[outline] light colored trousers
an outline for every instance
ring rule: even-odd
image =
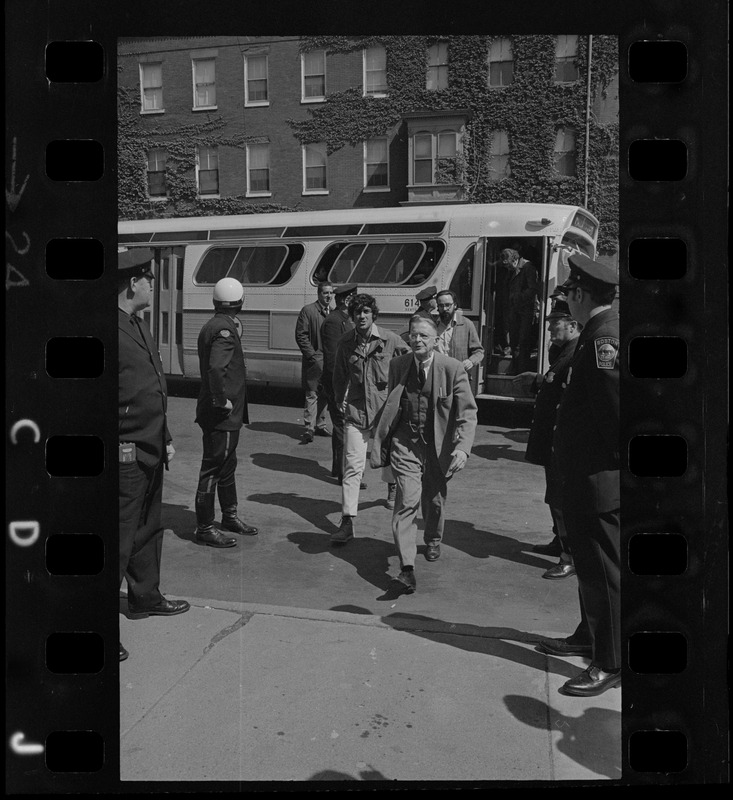
[[[344,426],[342,499],[342,515],[357,516],[360,486],[366,463],[368,444],[373,432],[371,429],[363,429],[347,422]],[[386,483],[395,483],[390,467],[384,467],[381,472],[381,479]]]
[[[305,395],[304,418],[304,426],[307,431],[313,432],[316,427],[322,428],[326,426],[326,421],[327,399],[324,393],[315,389],[308,389]]]

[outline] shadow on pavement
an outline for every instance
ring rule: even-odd
[[[472,523],[456,520],[452,520],[446,527],[443,537],[444,544],[459,550],[474,558],[483,559],[494,557],[521,564],[546,569],[551,565],[545,557],[524,552],[531,549],[532,544],[519,541],[512,537],[496,534],[476,528]]]
[[[191,510],[179,505],[175,505],[163,502],[162,507],[162,522],[164,529],[171,529],[178,538],[186,541],[195,542],[195,532],[197,524],[195,511]]]
[[[305,498],[296,493],[273,492],[269,493],[257,493],[246,496],[249,503],[259,503],[265,505],[276,505],[289,510],[305,520],[311,525],[329,534],[335,530],[334,524],[328,519],[328,515],[340,513],[341,509],[341,504],[340,500]]]
[[[332,770],[326,770],[316,773],[306,780],[313,781],[345,781],[370,780],[387,780],[386,776],[372,768],[369,770],[364,770],[359,773],[359,778],[349,774]]]
[[[472,448],[471,455],[480,457],[490,461],[507,460],[519,461],[525,463],[525,452],[514,449],[511,445],[497,444],[487,444],[485,445],[477,445]]]
[[[316,460],[296,457],[288,453],[254,453],[250,455],[251,462],[256,466],[278,472],[305,475],[337,486],[334,480],[329,471]]]
[[[522,723],[540,729],[546,729],[551,712],[554,719],[555,729],[563,735],[555,744],[557,750],[581,765],[598,774],[615,779],[621,778],[621,713],[615,710],[596,708],[585,708],[579,717],[560,715],[538,699],[525,696],[509,695],[504,698],[504,703],[511,714]],[[613,759],[609,754],[617,752],[617,758]]]
[[[253,422],[246,425],[247,429],[252,431],[277,434],[296,440],[300,440],[303,430],[303,425],[288,422],[270,421],[265,421],[261,422]]]

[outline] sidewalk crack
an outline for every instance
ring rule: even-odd
[[[220,642],[243,627],[255,614],[251,612],[243,612],[239,619],[230,625],[222,629],[216,634],[212,638],[209,643],[204,649],[202,655],[206,655],[208,653]]]

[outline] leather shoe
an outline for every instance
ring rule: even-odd
[[[440,543],[436,544],[428,544],[426,548],[425,556],[426,560],[431,562],[439,559],[440,555]]]
[[[335,533],[331,534],[330,540],[332,544],[344,544],[350,541],[354,537],[353,522],[353,517],[344,514],[339,529]]]
[[[600,694],[613,687],[621,685],[621,671],[606,672],[596,665],[590,665],[587,669],[565,683],[559,691],[564,694],[587,697]]]
[[[414,569],[405,569],[403,568],[396,579],[398,581],[404,585],[407,593],[413,593],[416,589],[416,581]]]
[[[237,542],[236,537],[227,536],[215,528],[202,531],[196,529],[195,538],[196,542],[213,547],[220,548],[226,548],[236,546]]]
[[[315,435],[325,437],[331,437],[331,432],[325,427],[315,427]]]
[[[541,577],[550,580],[566,578],[577,574],[573,564],[569,563],[560,562],[543,573]]]
[[[540,651],[550,655],[563,656],[582,656],[589,657],[593,654],[591,645],[583,645],[570,642],[567,639],[561,638],[543,640],[537,646]]]
[[[151,615],[170,616],[180,614],[186,612],[190,609],[190,604],[184,600],[170,600],[163,598],[157,605],[145,608],[136,608],[128,603],[128,615],[130,619],[140,619],[145,618]]]
[[[309,431],[307,431],[302,435],[301,439],[301,443],[305,444],[312,443],[313,441],[313,433]]]
[[[551,542],[545,545],[536,545],[532,547],[532,552],[555,557],[555,556],[559,557],[562,551],[562,547],[557,536]]]
[[[242,535],[246,535],[253,536],[258,534],[258,528],[246,524],[236,516],[228,518],[222,518],[222,530],[238,533]]]
[[[128,652],[120,642],[119,644],[119,658],[120,662],[125,660],[129,657],[129,653]]]

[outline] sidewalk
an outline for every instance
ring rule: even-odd
[[[120,616],[121,639],[131,654],[120,666],[122,781],[191,780],[213,781],[398,780],[402,781],[559,780],[597,780],[621,778],[621,690],[613,689],[594,699],[559,695],[557,687],[587,664],[587,660],[554,658],[535,651],[535,642],[545,636],[563,636],[562,632],[523,633],[517,630],[448,623],[418,615],[392,614],[381,616],[187,598],[193,608],[181,616],[132,621]]]

